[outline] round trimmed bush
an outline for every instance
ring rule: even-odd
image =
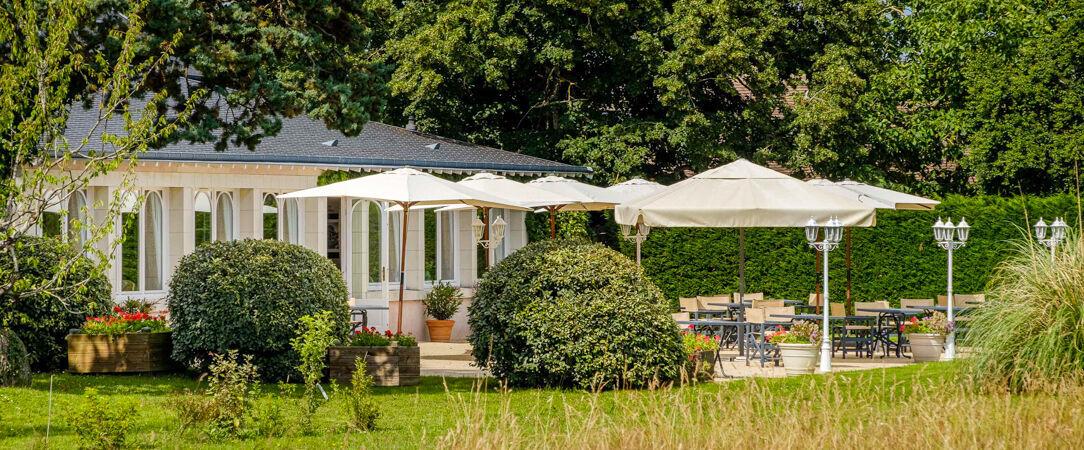
[[[585,388],[637,387],[678,378],[686,356],[679,330],[668,312],[668,305],[658,288],[647,279],[641,269],[627,257],[600,244],[577,241],[546,240],[528,245],[497,264],[484,276],[469,307],[470,339],[473,355],[479,365],[486,367],[497,377],[517,386],[561,386]]]
[[[299,335],[298,318],[325,310],[331,312],[337,338],[345,339],[349,326],[347,289],[340,271],[330,260],[309,249],[284,241],[250,240],[207,243],[182,259],[171,281],[168,301],[173,331],[173,358],[191,368],[205,370],[212,354],[235,350],[244,355],[251,355],[262,376],[268,380],[300,379],[295,367],[299,361],[297,353],[291,348],[290,341]]]
[[[112,304],[112,287],[102,267],[58,239],[29,236],[21,236],[13,247],[18,267],[17,274],[10,254],[0,257],[0,276],[17,276],[15,290],[0,294],[0,327],[8,327],[19,337],[28,352],[31,368],[38,371],[48,371],[66,368],[66,345],[65,337],[70,329],[77,328],[84,322],[86,317],[106,314]],[[50,282],[60,271],[65,271],[56,284],[43,293],[28,295],[36,288]]]
[[[0,328],[0,387],[25,386],[31,385],[31,374],[27,350],[17,335],[9,329]]]

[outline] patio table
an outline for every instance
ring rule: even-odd
[[[903,354],[902,349],[903,332],[899,330],[900,325],[910,317],[924,313],[927,309],[909,308],[857,308],[858,311],[877,313],[876,334],[877,342],[884,346],[886,356],[888,352],[894,349],[897,357],[902,357]],[[886,330],[881,324],[886,321],[892,324],[892,330]],[[892,333],[895,333],[897,339],[893,342],[891,338]]]
[[[387,311],[390,309],[385,306],[365,306],[352,306],[349,308],[351,317],[351,323],[352,327],[350,332],[353,333],[358,330],[359,327],[366,328],[368,320],[368,311]]]

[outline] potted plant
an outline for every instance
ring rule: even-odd
[[[452,318],[458,310],[462,301],[462,294],[459,288],[439,281],[426,296],[423,301],[426,312],[432,319],[425,320],[431,342],[449,342],[454,324]]]
[[[163,316],[154,317],[142,312],[131,314],[115,306],[111,315],[96,317],[88,317],[79,329],[74,329],[67,337],[69,371],[77,373],[99,373],[150,372],[168,370],[172,368],[171,352],[172,348],[171,333]]]
[[[714,377],[714,368],[717,351],[721,348],[717,337],[700,335],[690,331],[681,331],[686,352],[689,356],[689,362],[687,365],[686,372],[691,381],[711,381]]]
[[[813,373],[820,356],[821,332],[814,322],[798,321],[793,324],[789,330],[780,329],[772,333],[768,333],[766,337],[768,341],[779,348],[781,357],[786,375],[791,376],[809,374]]]
[[[948,321],[944,313],[936,312],[921,319],[913,317],[902,325],[899,330],[907,336],[914,361],[918,362],[939,361],[944,348],[945,338],[953,329],[954,324]]]
[[[417,385],[420,381],[420,350],[414,337],[408,334],[393,334],[389,331],[379,332],[374,328],[363,328],[355,332],[344,345],[337,345],[329,348],[329,378],[344,384],[349,383],[356,369],[355,361],[358,357],[365,359],[365,370],[373,379],[373,384],[377,386],[402,386]]]

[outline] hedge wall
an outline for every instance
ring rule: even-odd
[[[855,228],[852,232],[852,300],[857,301],[888,300],[897,301],[901,298],[931,298],[944,293],[946,284],[946,253],[933,240],[931,225],[940,217],[951,217],[955,223],[963,215],[973,227],[966,246],[954,252],[955,293],[981,293],[993,269],[1005,256],[1010,240],[1027,239],[1023,233],[1031,233],[1029,225],[1042,216],[1049,222],[1055,216],[1064,216],[1071,227],[1077,228],[1077,199],[1069,194],[1049,197],[1023,197],[1007,198],[988,196],[972,197],[950,196],[934,211],[878,211],[877,226],[872,228]],[[708,295],[736,292],[738,283],[738,231],[734,229],[654,228],[642,248],[643,267],[648,275],[673,303],[680,296]],[[815,252],[807,246],[802,229],[762,229],[746,229],[746,292],[765,292],[768,297],[806,299],[821,277],[815,270]],[[830,253],[830,294],[833,302],[845,299],[845,251],[841,248]],[[633,245],[624,240],[620,245],[623,252],[633,256]]]

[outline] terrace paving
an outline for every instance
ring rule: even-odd
[[[463,342],[441,343],[423,342],[419,344],[422,358],[421,369],[423,376],[467,377],[473,378],[485,376],[485,371],[473,366],[473,358],[470,354],[470,344]],[[744,360],[724,361],[716,370],[716,381],[722,381],[755,377],[785,377],[784,369],[769,362],[762,369],[758,360],[749,361],[748,367]],[[909,358],[881,357],[876,355],[872,358],[858,358],[850,355],[845,360],[838,355],[832,361],[833,372],[864,370],[897,367],[913,363]],[[723,350],[724,359],[737,355],[735,350]]]

